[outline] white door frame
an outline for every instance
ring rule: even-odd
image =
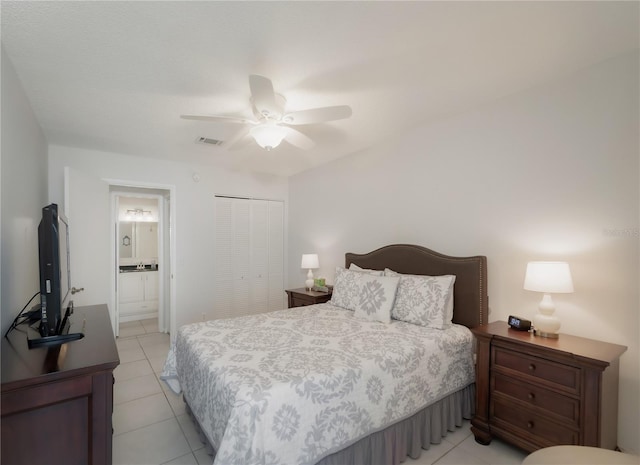
[[[113,256],[116,262],[115,271],[116,292],[115,299],[116,316],[115,321],[117,332],[119,332],[120,316],[120,307],[119,290],[117,285],[119,280],[119,275],[118,271],[121,264],[118,251],[121,234],[120,233],[119,206],[122,197],[128,197],[146,199],[152,199],[157,201],[158,215],[158,225],[157,232],[158,236],[157,263],[160,269],[159,273],[163,276],[167,273],[165,266],[169,260],[165,260],[164,233],[166,227],[164,215],[164,205],[165,201],[163,196],[158,194],[152,194],[115,190],[110,192],[112,208],[112,218],[115,223],[115,233],[114,252]],[[166,325],[166,312],[164,286],[164,279],[158,279],[158,326],[160,332],[166,332],[170,329]]]
[[[168,330],[172,337],[176,334],[176,286],[175,282],[176,252],[176,190],[174,185],[168,185],[112,179],[104,179],[108,184],[116,190],[120,188],[135,188],[165,190],[169,192],[169,217],[165,218],[165,210],[163,206],[166,200],[160,196],[155,194],[134,193],[125,191],[119,192],[115,191],[111,193],[111,225],[117,225],[110,228],[111,240],[111,267],[110,300],[110,307],[116,309],[112,321],[116,335],[118,335],[118,308],[116,287],[118,278],[118,251],[116,245],[118,217],[117,196],[126,196],[159,198],[159,223],[164,227],[158,229],[161,236],[159,243],[159,264],[161,270],[166,270],[166,260],[164,256],[164,248],[160,246],[165,241],[169,240],[169,280],[170,296],[168,305],[163,304],[166,293],[164,289],[164,279],[159,279],[159,292],[160,306],[169,309],[169,328],[163,328],[164,323],[160,320],[161,313],[159,313],[159,331]],[[166,228],[170,231],[169,238],[163,236]],[[165,228],[165,222],[169,225]]]

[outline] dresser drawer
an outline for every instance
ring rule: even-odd
[[[499,374],[495,374],[492,379],[494,396],[505,396],[510,399],[518,401],[533,408],[545,409],[551,417],[555,416],[560,421],[567,421],[578,427],[580,419],[580,403],[578,399],[566,396],[535,385],[530,383],[525,383],[509,377]]]
[[[308,300],[303,298],[293,297],[292,300],[292,307],[298,307],[311,305],[315,304],[313,300]]]
[[[2,403],[2,417],[7,416],[22,411],[30,411],[34,409],[44,409],[56,404],[61,404],[75,398],[88,398],[92,392],[92,382],[93,380],[91,376],[79,376],[69,380],[39,384],[26,388],[15,390],[10,390],[2,393],[1,399]]]
[[[492,365],[496,371],[511,376],[527,381],[536,381],[546,386],[552,387],[577,396],[580,395],[580,369],[576,367],[565,365],[548,360],[495,346],[492,349]]]
[[[580,444],[580,439],[579,430],[567,427],[565,424],[557,423],[549,419],[546,414],[537,412],[533,409],[521,407],[517,404],[493,397],[490,408],[491,414],[494,420],[493,424],[497,428],[502,428],[515,434],[517,434],[542,447],[553,445],[570,444]]]

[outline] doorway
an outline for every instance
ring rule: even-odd
[[[170,202],[170,191],[162,189],[131,187],[110,185],[112,208],[114,271],[114,278],[115,327],[117,336],[131,336],[154,332],[162,332],[169,333],[173,317],[171,313],[171,291]]]

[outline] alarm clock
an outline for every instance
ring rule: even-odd
[[[510,315],[508,318],[508,325],[513,329],[521,331],[529,331],[531,328],[531,321],[517,316]]]

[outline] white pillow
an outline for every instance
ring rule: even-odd
[[[376,271],[368,272],[362,271],[348,270],[342,267],[336,267],[336,269],[331,301],[332,304],[346,309],[355,310],[358,302],[360,290],[360,285],[359,280],[360,276],[368,276],[372,275],[381,276],[384,271]]]
[[[364,272],[378,276],[383,276],[384,274],[383,270],[364,269],[353,263],[351,263],[348,269],[353,271],[357,271]]]
[[[453,294],[455,279],[454,275],[433,276],[411,275],[400,274],[385,268],[385,276],[395,276],[400,277],[396,298],[391,313],[392,318],[418,325],[440,329],[444,329],[452,325],[453,313]]]
[[[387,324],[391,322],[391,311],[400,279],[399,277],[379,276],[375,276],[362,273],[359,279],[359,294],[354,316],[362,319],[382,322]]]

